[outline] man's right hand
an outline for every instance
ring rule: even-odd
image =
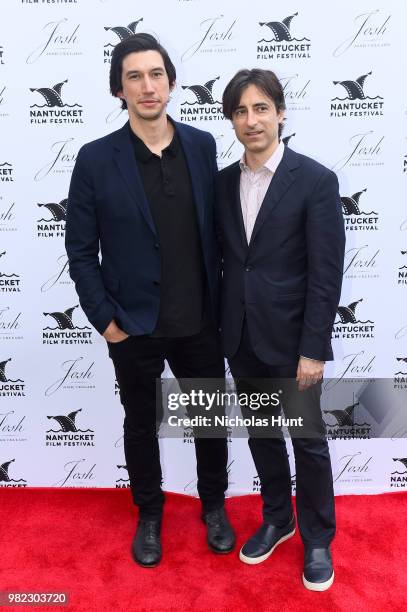
[[[113,319],[109,324],[105,331],[104,330],[103,337],[109,342],[114,343],[118,343],[124,340],[130,336],[119,328]]]

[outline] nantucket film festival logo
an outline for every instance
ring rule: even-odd
[[[373,248],[368,244],[358,246],[345,249],[344,268],[343,274],[345,279],[349,280],[354,279],[379,278],[380,276],[379,265],[381,250],[374,247]]]
[[[361,231],[365,232],[370,231],[376,231],[379,229],[379,225],[378,221],[379,217],[377,212],[373,210],[364,211],[362,208],[363,202],[366,207],[366,196],[367,188],[365,188],[360,191],[356,192],[349,196],[341,196],[342,209],[346,231]]]
[[[0,341],[7,341],[11,340],[14,341],[23,339],[22,330],[22,312],[15,308],[9,307],[11,306],[0,305]]]
[[[224,120],[222,109],[222,104],[215,94],[213,90],[220,77],[218,76],[207,81],[203,84],[187,85],[180,86],[186,93],[185,99],[180,106],[180,120],[183,122],[209,121],[220,120]]]
[[[115,484],[115,488],[125,488],[129,489],[130,487],[130,480],[129,478],[127,465],[121,464],[120,464],[116,466],[117,468],[120,472],[120,476],[116,479]]]
[[[109,41],[104,45],[104,49],[103,53],[104,57],[104,63],[110,64],[114,48],[118,43],[136,34],[139,25],[143,20],[143,16],[137,20],[131,22],[126,26],[118,25],[120,26],[105,26],[104,30],[109,33],[108,35]]]
[[[56,379],[53,380],[51,384],[47,384],[44,394],[48,397],[59,391],[67,391],[89,389],[95,389],[94,378],[94,362],[89,360],[83,356],[79,356],[74,359],[65,360],[60,365],[59,370],[63,370],[58,375]]]
[[[46,312],[43,313],[49,323],[43,330],[42,334],[43,338],[43,344],[52,345],[71,345],[92,344],[92,330],[90,326],[86,325],[80,327],[73,322],[73,314],[78,305],[68,308],[64,311]]]
[[[77,447],[95,447],[95,439],[94,430],[89,428],[83,429],[76,423],[77,416],[82,410],[81,408],[68,414],[48,415],[47,419],[51,421],[51,427],[46,431],[45,442],[45,446],[58,447],[74,446]]]
[[[73,149],[75,139],[72,137],[65,140],[53,142],[49,147],[50,151],[45,162],[34,174],[34,180],[38,182],[43,180],[50,176],[62,176],[72,174],[73,169],[77,156],[77,151]]]
[[[362,297],[359,300],[352,302],[347,305],[339,305],[337,311],[338,318],[333,325],[332,339],[361,339],[374,338],[374,322],[368,319],[366,320],[362,320],[358,319],[359,304],[364,301]]]
[[[402,390],[407,389],[407,357],[396,357],[397,366],[397,370],[394,375],[393,380],[393,388],[396,390]]]
[[[21,472],[16,469],[14,465],[15,458],[0,464],[0,487],[5,488],[12,488],[27,487],[27,480],[21,477]]]
[[[21,279],[19,274],[14,271],[10,269],[10,258],[7,257],[7,251],[3,250],[4,251],[0,251],[0,294],[9,293],[21,293]]]
[[[0,195],[0,232],[12,232],[17,231],[16,214],[15,202],[12,202],[11,200]]]
[[[214,17],[207,18],[201,21],[196,29],[191,27],[191,34],[194,38],[194,42],[181,54],[181,61],[183,62],[188,60],[195,56],[203,55],[208,59],[215,59],[220,54],[224,54],[228,55],[237,51],[236,42],[236,29],[237,19],[231,18],[221,14]]]
[[[14,170],[13,165],[9,162],[4,162],[0,163],[0,182],[3,183],[14,182]]]
[[[29,116],[31,124],[51,125],[68,124],[83,124],[83,106],[77,103],[70,104],[65,101],[65,95],[62,97],[62,89],[67,82],[68,84],[68,79],[65,80],[57,83],[50,87],[30,88],[30,92],[32,92],[41,103],[34,102],[30,107]]]
[[[46,57],[66,57],[81,56],[82,52],[80,44],[80,24],[72,22],[65,17],[55,21],[49,21],[42,26],[39,32],[34,31],[35,39],[29,52],[26,58],[26,64],[32,64]]]
[[[272,60],[290,59],[303,60],[311,58],[311,40],[305,36],[300,37],[294,29],[293,23],[294,18],[298,16],[298,11],[280,21],[258,22],[262,32],[262,36],[257,43],[257,59]]]
[[[407,488],[407,457],[397,457],[393,458],[393,462],[395,462],[393,471],[391,471],[390,478],[390,487],[392,488],[403,489]]]
[[[37,220],[37,237],[42,238],[64,238],[65,234],[66,214],[68,199],[64,198],[58,202],[40,203],[37,202],[37,206],[41,209],[41,218]]]
[[[384,166],[383,156],[384,146],[384,141],[385,137],[371,130],[365,132],[354,134],[348,138],[348,141],[344,148],[345,154],[332,166],[332,170],[337,172],[347,167],[375,167]]]
[[[25,397],[25,388],[26,386],[24,380],[17,376],[14,372],[15,372],[14,368],[9,365],[9,362],[13,359],[9,358],[3,361],[0,361],[0,397],[8,397],[6,398],[19,397],[17,398]],[[10,369],[11,374],[7,374]]]
[[[338,57],[354,49],[376,49],[390,46],[390,39],[389,32],[391,24],[391,15],[379,9],[375,9],[370,11],[356,15],[353,20],[346,28],[345,36],[333,50],[333,56]]]
[[[330,108],[330,117],[346,119],[350,117],[367,118],[383,116],[384,112],[384,100],[382,96],[378,95],[372,96],[365,92],[366,80],[372,75],[372,71],[360,76],[354,80],[333,81],[333,85],[340,88],[340,94],[331,99]]]
[[[256,493],[260,493],[261,491],[261,483],[258,474],[256,474],[252,479],[252,491]],[[296,474],[292,475],[291,476],[291,485],[292,493],[295,493],[296,487]]]
[[[372,426],[363,415],[364,411],[359,402],[353,397],[352,402],[347,405],[322,411],[324,420],[326,427],[326,431],[327,439],[335,440],[336,439],[357,439],[355,438],[369,439],[371,435]]]
[[[407,250],[400,250],[400,255],[403,261],[403,263],[398,267],[397,282],[398,285],[407,285]]]

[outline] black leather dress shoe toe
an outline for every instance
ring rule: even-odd
[[[304,564],[303,583],[307,589],[315,591],[323,591],[328,589],[332,584],[334,580],[334,574],[332,560],[329,547],[306,547],[305,550]]]
[[[228,553],[233,550],[235,543],[235,535],[226,515],[223,507],[206,513],[201,517],[207,528],[207,541],[210,548],[213,552],[220,553]]]
[[[277,527],[271,524],[263,523],[259,529],[246,543],[242,548],[239,555],[240,560],[248,564],[258,564],[266,560],[272,553],[277,546],[286,540],[292,537],[295,533],[295,521],[294,516],[289,523],[282,527]]]
[[[160,538],[161,524],[161,520],[147,519],[140,519],[137,528],[132,545],[132,554],[133,558],[140,566],[148,568],[157,566],[161,559],[162,553]]]

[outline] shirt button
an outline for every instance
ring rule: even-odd
[[[246,272],[248,272],[252,270],[252,267],[251,266],[247,266],[245,269]]]

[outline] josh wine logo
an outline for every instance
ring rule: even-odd
[[[21,293],[21,280],[19,275],[10,271],[6,272],[1,271],[4,269],[7,269],[6,251],[0,251],[0,293]],[[6,261],[5,265],[2,261]]]
[[[339,439],[358,439],[356,438],[369,439],[371,436],[371,424],[366,422],[365,418],[360,416],[360,408],[358,411],[359,402],[353,399],[352,403],[343,408],[339,408],[328,410],[323,410],[323,415],[328,415],[323,417],[326,425],[326,432],[327,438],[332,440]]]
[[[367,244],[361,246],[349,248],[345,252],[344,270],[343,274],[346,279],[379,278],[379,266],[378,262],[380,253],[380,249],[372,248]]]
[[[63,238],[65,235],[66,212],[68,200],[65,198],[59,202],[43,203],[37,203],[37,206],[41,208],[42,218],[37,221],[37,236],[41,238]]]
[[[9,410],[4,411],[5,407],[3,407],[3,412],[0,412],[0,443],[14,443],[25,442],[27,441],[26,432],[27,429],[25,425],[26,416],[17,416],[14,410]]]
[[[129,489],[130,487],[130,480],[129,478],[127,465],[119,465],[115,466],[121,471],[122,476],[116,479],[115,489],[116,488],[125,488]]]
[[[337,171],[341,170],[347,166],[352,167],[375,167],[385,165],[382,160],[384,136],[377,136],[373,130],[353,135],[349,139],[349,149],[344,156],[340,159],[332,166],[332,170]]]
[[[336,97],[331,100],[330,111],[330,116],[338,118],[360,117],[372,117],[383,116],[384,104],[383,97],[379,95],[372,97],[365,94],[365,80],[372,74],[372,70],[366,74],[360,76],[355,80],[333,81],[334,86],[342,86],[342,92],[347,94],[343,97]]]
[[[104,63],[110,63],[112,54],[115,46],[120,42],[136,34],[137,27],[139,23],[143,21],[143,16],[137,20],[132,22],[131,22],[126,26],[105,26],[104,30],[108,32],[112,32],[114,36],[114,42],[109,42],[104,45]]]
[[[0,45],[0,65],[4,65],[4,49],[2,45]]]
[[[13,169],[13,167],[11,163],[7,162],[2,162],[4,163],[0,163],[0,182],[14,182]]]
[[[407,457],[400,457],[398,458],[393,458],[393,461],[396,462],[395,468],[393,472],[391,472],[390,479],[390,488],[407,488]]]
[[[344,455],[338,459],[339,468],[338,472],[334,475],[334,482],[345,483],[363,483],[372,482],[370,465],[373,458],[372,456],[366,458],[362,456],[362,452],[360,451],[353,454]]]
[[[13,232],[17,230],[15,208],[15,202],[11,202],[2,198],[4,197],[0,195],[0,231],[9,232]]]
[[[60,390],[64,390],[95,389],[95,385],[93,384],[94,372],[93,373],[94,362],[84,361],[84,357],[81,356],[74,359],[67,360],[61,363],[60,369],[64,372],[57,379],[45,389],[45,396],[50,396]]]
[[[210,54],[229,53],[238,51],[235,45],[235,27],[238,19],[228,19],[223,14],[203,20],[200,24],[200,32],[196,41],[185,50],[181,56],[181,61],[185,62],[197,54]]]
[[[12,309],[8,306],[0,306],[0,340],[10,340],[14,341],[23,339],[22,332],[22,324],[21,320],[22,312],[17,310]]]
[[[399,285],[406,285],[407,283],[407,267],[406,263],[405,263],[398,268],[398,278],[397,280]],[[400,251],[400,253],[403,257],[404,261],[407,261],[407,250],[402,250],[404,251]]]
[[[271,59],[275,60],[288,59],[307,59],[311,57],[311,43],[310,39],[306,37],[298,38],[291,32],[292,21],[298,14],[298,12],[288,16],[281,21],[259,22],[259,25],[265,33],[261,39],[257,42],[257,59]]]
[[[45,56],[54,56],[58,57],[65,56],[79,56],[83,54],[80,48],[80,36],[79,34],[80,24],[73,24],[69,23],[67,18],[63,18],[57,21],[51,21],[46,23],[41,30],[38,37],[39,41],[35,46],[26,59],[26,64],[31,64],[39,60]]]
[[[341,196],[342,208],[344,218],[345,228],[346,231],[374,231],[378,230],[378,213],[372,210],[368,212],[361,210],[360,201],[366,192],[367,188],[357,192],[350,196]]]
[[[52,272],[51,276],[46,279],[41,285],[41,292],[47,292],[56,286],[71,285],[73,284],[70,278],[69,273],[69,263],[68,258],[66,253],[65,253],[57,258],[55,265],[52,266]]]
[[[92,344],[92,332],[90,327],[86,325],[82,327],[76,326],[73,321],[73,312],[79,305],[71,307],[62,312],[43,312],[44,316],[49,317],[53,320],[54,326],[52,327],[45,327],[43,330],[43,344],[63,345],[66,344],[74,345],[85,344]]]
[[[27,481],[22,478],[18,478],[19,474],[15,475],[14,466],[10,466],[15,462],[15,458],[0,464],[0,487],[5,488],[10,488],[27,487]]]
[[[11,360],[11,358],[0,362],[0,397],[25,397],[25,384],[23,379],[17,378],[8,378],[6,370],[10,369],[8,365]]]
[[[336,58],[342,55],[347,51],[354,48],[374,48],[390,46],[389,37],[389,23],[392,16],[387,14],[383,15],[378,8],[374,10],[357,15],[354,19],[350,30],[350,34],[334,49],[333,54]]]
[[[52,428],[46,431],[46,446],[59,447],[72,446],[91,447],[95,446],[94,439],[94,430],[88,429],[81,430],[76,423],[77,414],[83,409],[79,409],[66,415],[57,415],[47,416],[48,419],[56,423],[56,429]]]
[[[190,91],[191,93],[184,102],[181,103],[180,112],[180,119],[184,122],[194,122],[198,120],[223,120],[222,105],[220,101],[215,99],[213,91],[214,84],[221,78],[218,76],[201,85],[182,85],[182,89]]]
[[[77,153],[72,151],[71,147],[74,140],[74,138],[69,138],[65,140],[55,142],[50,146],[51,155],[51,159],[36,172],[33,179],[38,182],[44,179],[51,174],[58,175],[67,174],[71,174],[77,157]]]
[[[280,78],[280,81],[283,87],[285,101],[288,109],[291,111],[306,111],[310,110],[309,101],[309,88],[311,81],[301,78],[299,74],[293,74],[295,75]]]
[[[83,124],[82,114],[83,114],[82,106],[77,103],[71,104],[65,103],[62,98],[62,88],[68,82],[68,78],[64,81],[57,83],[51,87],[30,88],[31,92],[39,94],[42,98],[43,104],[32,104],[30,107],[30,124],[40,124],[44,125],[51,124]]]
[[[84,458],[69,461],[64,464],[63,469],[64,475],[56,482],[50,486],[67,487],[93,487],[94,485],[95,476],[94,471],[96,467],[96,464],[92,464],[90,468],[86,463],[87,460]]]
[[[353,302],[346,306],[340,305],[336,311],[339,316],[338,320],[334,322],[332,337],[336,339],[359,339],[374,338],[374,322],[369,320],[363,321],[356,319],[356,310],[358,306],[363,300],[362,298],[354,302]]]

